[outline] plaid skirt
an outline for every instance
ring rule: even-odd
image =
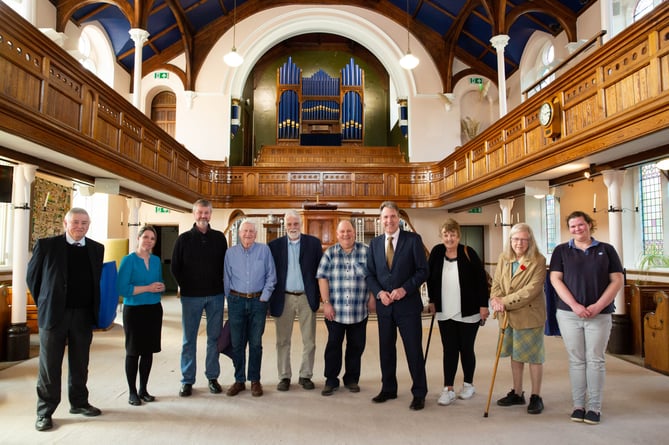
[[[506,357],[511,356],[516,362],[539,364],[544,363],[545,359],[544,336],[544,327],[514,330],[511,326],[507,326],[504,337],[500,357]]]

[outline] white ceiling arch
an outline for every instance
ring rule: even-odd
[[[406,29],[382,16],[371,11],[354,7],[302,7],[286,6],[263,11],[237,24],[235,43],[237,50],[245,59],[243,64],[223,79],[223,91],[228,93],[233,97],[240,97],[245,83],[255,64],[269,49],[287,39],[298,35],[310,33],[329,33],[342,36],[355,41],[370,51],[388,71],[392,88],[397,92],[398,97],[411,97],[417,93],[416,74],[419,69],[423,77],[426,73],[437,86],[441,84],[436,68],[432,65],[427,52],[412,38],[412,52],[420,58],[422,66],[413,71],[406,71],[400,67],[398,61],[404,54],[403,45],[406,45]],[[216,46],[220,51],[212,50],[210,57],[220,57],[229,51],[232,45],[232,33],[228,32]],[[404,44],[398,42],[392,36],[403,36]]]

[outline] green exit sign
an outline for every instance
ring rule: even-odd
[[[480,207],[476,207],[469,209],[468,213],[473,214],[481,214],[482,212],[482,208]]]
[[[169,73],[167,72],[155,72],[154,75],[154,79],[168,79],[169,77]]]
[[[157,207],[156,205],[155,209],[155,213],[168,213],[170,212],[169,209],[161,207]]]
[[[483,78],[477,77],[472,77],[468,80],[470,80],[470,84],[474,84],[481,85],[483,84]]]

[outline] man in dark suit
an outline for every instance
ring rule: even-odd
[[[401,230],[399,226],[400,218],[398,205],[391,201],[385,201],[380,208],[380,219],[385,233],[371,240],[368,252],[367,265],[369,274],[366,280],[368,288],[380,303],[376,305],[378,320],[380,357],[382,376],[382,385],[381,392],[371,400],[377,404],[397,397],[397,388],[396,365],[397,360],[396,341],[398,328],[402,339],[413,384],[411,390],[414,397],[409,407],[413,410],[423,410],[427,391],[426,375],[422,347],[422,322],[421,315],[423,305],[420,294],[420,286],[428,278],[428,264],[421,237],[415,233]]]
[[[312,379],[315,354],[315,345],[316,313],[320,304],[320,294],[316,274],[322,255],[321,241],[316,237],[301,233],[301,217],[296,211],[288,211],[284,217],[286,235],[268,243],[276,266],[277,282],[270,301],[270,313],[275,318],[277,358],[279,382],[277,388],[280,392],[289,390],[292,373],[290,359],[290,349],[293,326],[296,315],[299,321],[303,347],[298,383],[305,389],[315,389]]]
[[[66,214],[64,221],[65,234],[36,241],[27,270],[27,284],[37,306],[40,345],[37,390],[37,419],[35,426],[39,432],[53,428],[52,415],[61,401],[61,385],[62,363],[66,344],[68,349],[68,361],[69,375],[68,393],[71,413],[92,417],[102,414],[99,409],[89,404],[87,384],[89,356],[93,333],[93,326],[97,324],[100,302],[100,283],[104,252],[104,245],[85,237],[90,225],[90,218],[85,209],[73,208]]]

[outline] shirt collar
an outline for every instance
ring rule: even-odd
[[[399,235],[400,231],[399,227],[397,230],[397,231],[391,234],[385,234],[385,236],[386,242],[390,236],[392,236],[394,241],[398,240]]]
[[[67,243],[73,245],[78,242],[80,245],[81,246],[85,246],[85,237],[78,241],[74,240],[68,233],[65,234]]]
[[[588,248],[597,246],[599,243],[600,242],[593,237],[591,237],[591,244]],[[568,241],[568,246],[571,248],[576,248],[575,243],[573,238]]]

